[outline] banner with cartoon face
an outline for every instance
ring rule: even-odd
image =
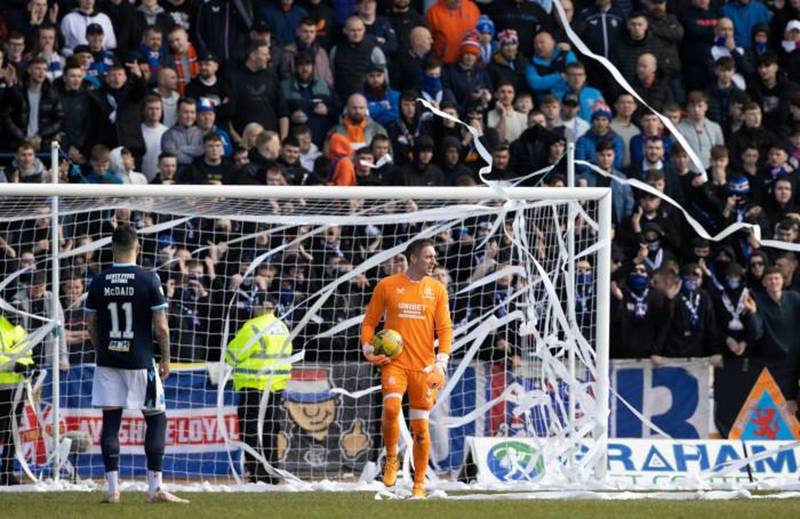
[[[284,422],[278,443],[278,454],[282,468],[299,475],[322,476],[336,476],[351,469],[356,476],[367,460],[376,459],[381,444],[380,429],[380,393],[374,393],[356,400],[332,391],[336,387],[352,393],[369,388],[377,383],[377,375],[373,376],[371,366],[364,363],[345,363],[325,366],[306,365],[292,370],[292,377],[283,396]]]

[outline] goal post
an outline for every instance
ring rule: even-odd
[[[140,263],[160,274],[168,298],[174,373],[166,385],[169,425],[164,477],[173,481],[244,482],[250,455],[269,472],[298,481],[358,479],[364,468],[381,460],[379,377],[359,356],[358,331],[363,311],[378,278],[404,269],[402,254],[409,242],[421,237],[434,239],[441,268],[434,274],[448,285],[454,322],[454,351],[447,384],[432,416],[433,464],[441,477],[455,476],[463,460],[466,436],[532,437],[543,450],[543,461],[555,482],[603,479],[605,473],[609,399],[608,360],[611,223],[611,191],[607,188],[525,188],[496,184],[484,187],[450,188],[136,185],[6,184],[0,188],[0,235],[16,257],[6,256],[0,305],[8,318],[29,326],[30,349],[41,357],[27,385],[17,438],[20,461],[29,473],[75,480],[103,475],[99,449],[99,412],[90,408],[93,357],[81,338],[79,293],[110,262],[110,231],[122,220],[136,226],[143,244]],[[261,402],[262,432],[272,439],[277,454],[269,460],[247,446],[248,423],[236,414],[242,397],[233,390],[224,353],[262,295],[277,304],[276,315],[287,323],[292,336],[292,376],[285,391]],[[136,413],[124,413],[121,473],[126,478],[142,474],[142,420]],[[50,305],[37,305],[30,272],[45,280]],[[53,326],[63,339],[42,331],[42,322]],[[50,217],[48,232],[42,228],[45,213]]]

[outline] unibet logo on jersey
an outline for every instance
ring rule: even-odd
[[[487,464],[492,473],[501,481],[534,481],[544,474],[544,463],[542,454],[526,443],[512,440],[499,443],[491,448],[487,455]]]

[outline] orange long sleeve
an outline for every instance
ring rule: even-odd
[[[436,334],[439,340],[437,353],[443,353],[450,355],[452,346],[453,328],[450,314],[448,297],[446,289],[440,285],[441,290],[437,302],[436,311],[434,319],[436,328]]]
[[[383,285],[380,281],[373,292],[364,317],[361,328],[361,344],[371,343],[376,332],[376,329],[384,312],[384,306]]]
[[[356,184],[355,171],[352,161],[347,157],[340,159],[333,173],[331,181],[331,185],[344,186],[351,186]]]
[[[478,7],[470,0],[462,0],[460,7],[455,9],[448,8],[446,0],[439,0],[436,4],[432,5],[426,13],[426,19],[434,40],[433,49],[436,56],[446,64],[451,64],[457,62],[460,56],[461,44],[467,32],[475,29],[480,13]]]

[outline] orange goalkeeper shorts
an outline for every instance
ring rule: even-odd
[[[381,381],[384,400],[391,395],[396,395],[401,399],[407,390],[409,397],[409,405],[411,409],[415,409],[428,411],[432,408],[435,402],[436,392],[429,387],[429,378],[432,374],[421,371],[410,370],[390,364],[381,367]]]

